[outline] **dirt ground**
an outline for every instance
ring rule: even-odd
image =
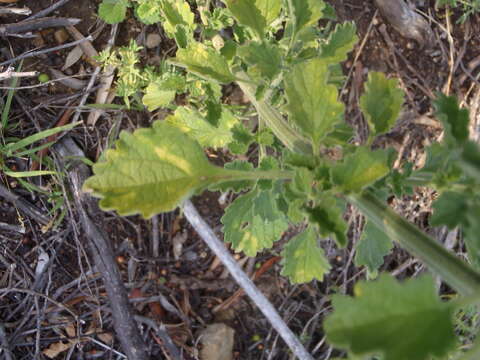
[[[28,191],[19,180],[0,174],[0,184],[52,221],[43,224],[38,216],[28,216],[0,193],[0,224],[9,224],[0,228],[0,341],[6,339],[14,359],[118,359],[122,351],[114,331],[104,283],[93,264],[75,203],[67,187],[68,179],[53,177],[25,179],[45,193]],[[234,295],[238,287],[215,257],[189,226],[181,214],[177,211],[145,220],[137,216],[120,217],[114,213],[106,213],[101,225],[113,245],[116,260],[136,315],[141,316],[142,334],[152,359],[166,359],[164,343],[150,327],[148,320],[164,324],[166,332],[187,359],[198,358],[200,332],[209,324],[223,322],[235,330],[234,357],[238,359],[290,359],[289,350],[258,310],[245,296]],[[432,117],[432,100],[439,91],[457,95],[466,106],[472,106],[474,95],[480,92],[478,80],[472,79],[480,70],[480,15],[474,15],[464,24],[455,23],[461,14],[455,12],[448,22],[444,10],[435,10],[434,1],[418,1],[432,28],[436,40],[429,49],[421,49],[415,41],[404,38],[384,22],[372,1],[354,0],[329,0],[337,12],[339,21],[354,21],[358,29],[359,42],[344,67],[348,80],[342,93],[347,109],[347,121],[355,127],[361,138],[365,125],[357,105],[368,70],[380,71],[399,79],[407,95],[404,112],[395,129],[378,141],[378,146],[394,146],[404,159],[413,160],[421,167],[424,147],[440,137],[441,129]],[[338,251],[330,240],[323,243],[333,269],[324,281],[292,286],[279,273],[278,258],[281,242],[252,260],[239,253],[235,256],[250,275],[263,263],[265,272],[255,281],[317,360],[340,356],[326,344],[321,325],[323,317],[331,311],[327,295],[337,292],[350,292],[354,281],[365,276],[365,271],[354,266],[352,247]],[[26,87],[14,93],[9,122],[18,124],[8,132],[8,136],[21,138],[56,125],[67,110],[76,107],[84,93],[56,83],[35,87],[37,79],[24,79],[17,86]],[[121,115],[113,111],[100,119],[95,126],[78,127],[70,132],[90,160],[96,160],[119,128],[131,130],[148,125],[152,120],[148,112],[128,111]],[[50,16],[78,18],[83,20],[75,27],[85,36],[102,29],[92,44],[98,52],[105,48],[111,26],[104,26],[96,15],[98,0],[71,0]],[[67,35],[63,40],[53,29],[42,30],[40,39],[0,37],[0,62],[38,48],[47,48],[74,40]],[[428,219],[433,192],[423,189],[414,196],[398,202],[395,207],[412,221],[442,240],[446,233],[428,228]],[[205,193],[193,201],[205,219],[221,237],[220,219],[225,205],[219,202],[220,193]],[[424,268],[399,248],[386,259],[382,268],[404,278],[420,272]],[[71,48],[25,59],[21,70],[47,72],[49,68],[62,69]],[[126,44],[130,38],[141,40],[156,27],[142,25],[131,18],[120,25],[116,45]],[[88,81],[96,67],[83,58],[67,70],[66,75],[83,74],[82,81]],[[57,2],[53,0],[18,0],[15,5],[29,7],[33,14]],[[353,210],[348,214],[353,244],[357,240],[363,219]],[[26,158],[7,161],[10,169],[29,170],[33,164]],[[0,16],[0,25],[21,20],[22,16]],[[171,51],[171,42],[162,38],[161,51]],[[144,63],[157,54],[149,50],[142,53]],[[5,100],[8,89],[3,88],[2,95]],[[82,112],[80,119],[86,120],[87,113]],[[41,260],[47,264],[40,271]]]

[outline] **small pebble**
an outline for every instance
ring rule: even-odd
[[[161,37],[159,34],[153,33],[151,33],[147,35],[145,43],[145,46],[150,49],[154,48],[160,45],[161,41]]]

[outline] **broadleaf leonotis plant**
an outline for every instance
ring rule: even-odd
[[[146,23],[162,20],[166,33],[177,42],[178,51],[170,63],[184,69],[185,82],[176,72],[174,86],[164,79],[149,87],[143,101],[152,110],[165,105],[166,95],[170,108],[177,108],[166,120],[154,122],[151,128],[122,133],[114,148],[107,151],[104,160],[94,165],[94,174],[83,187],[100,198],[100,206],[106,210],[116,210],[123,215],[139,213],[148,218],[158,213],[175,209],[186,198],[207,189],[240,193],[221,217],[225,239],[236,250],[251,256],[271,247],[291,225],[299,225],[300,232],[287,242],[282,252],[282,273],[294,282],[321,281],[331,267],[318,241],[320,237],[334,239],[339,247],[346,247],[348,226],[343,217],[346,202],[352,202],[367,216],[364,236],[357,245],[356,265],[365,266],[373,276],[395,241],[418,257],[462,294],[471,295],[479,290],[480,275],[467,264],[457,259],[434,241],[393,213],[383,201],[387,197],[410,192],[414,186],[433,186],[442,194],[434,207],[433,225],[464,226],[466,243],[472,262],[480,264],[480,245],[475,236],[480,216],[480,155],[476,145],[468,141],[468,114],[459,108],[455,98],[440,95],[436,103],[438,117],[445,127],[445,142],[429,148],[426,167],[415,171],[407,163],[400,172],[392,168],[395,152],[391,149],[372,149],[371,145],[377,135],[388,133],[398,117],[404,98],[397,81],[375,71],[369,74],[359,105],[369,125],[369,137],[366,144],[354,145],[354,131],[344,120],[344,104],[339,99],[339,89],[342,84],[339,62],[345,60],[357,41],[353,23],[339,24],[328,35],[318,26],[319,20],[331,18],[330,10],[321,0],[225,0],[226,8],[212,11],[197,1],[201,24],[194,23],[193,12],[185,0],[139,0],[135,12],[140,19],[147,16],[146,4],[158,4]],[[432,278],[426,277],[401,284],[383,275],[376,284],[358,284],[355,299],[339,296],[334,299],[335,312],[326,323],[327,338],[336,346],[348,348],[353,355],[382,354],[386,360],[428,359],[432,356],[444,356],[452,347],[454,302],[443,304],[436,298]],[[249,122],[242,121],[236,108],[221,102],[221,86],[232,83],[240,87],[258,116]],[[257,168],[251,163],[235,160],[220,167],[210,164],[201,147],[226,148],[233,154],[245,154],[252,145],[258,147]],[[408,347],[398,345],[397,339],[415,332],[416,325],[423,333]],[[183,92],[187,105],[179,106],[172,103],[175,93]],[[425,318],[429,325],[427,334],[425,330]]]

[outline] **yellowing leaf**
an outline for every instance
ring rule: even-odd
[[[436,294],[435,283],[429,275],[399,283],[390,275],[383,275],[377,281],[357,283],[355,290],[356,298],[336,294],[332,298],[334,312],[326,319],[324,327],[327,335],[327,339],[332,345],[347,349],[354,355],[383,355],[382,360],[425,360],[435,358],[442,358],[455,344],[455,335],[453,329],[452,315],[453,309],[452,303],[442,303]]]
[[[217,148],[227,146],[233,139],[231,128],[239,121],[227,109],[223,109],[217,127],[212,125],[196,111],[185,107],[178,107],[174,114],[165,119],[171,124],[179,128],[185,133],[189,135],[200,143],[200,146]]]
[[[289,119],[301,129],[305,135],[310,137],[313,141],[314,148],[318,148],[320,142],[329,132],[333,130],[335,125],[340,122],[344,109],[344,105],[337,100],[338,92],[335,86],[327,83],[328,77],[328,68],[327,63],[316,57],[315,59],[296,65],[289,74],[285,77],[285,90],[288,100],[287,110],[289,113]]]
[[[375,72],[370,72],[368,78],[365,88],[365,92],[360,99],[360,106],[371,128],[371,137],[388,132],[394,125],[399,115],[404,99],[403,91],[399,88],[397,79],[387,79],[383,73]]]
[[[159,108],[164,107],[168,105],[175,99],[176,91],[163,88],[160,83],[155,82],[151,82],[145,90],[146,92],[142,99],[143,104],[146,106],[149,111],[153,111]]]
[[[317,241],[317,237],[313,229],[310,227],[290,240],[283,250],[282,254],[283,260],[282,259],[283,268],[281,274],[288,277],[293,283],[304,283],[315,279],[322,281],[325,274],[329,272],[331,268],[325,256],[323,249],[318,246]]]
[[[162,8],[162,12],[166,21],[162,24],[166,32],[172,37],[173,37],[176,31],[176,25],[182,25],[193,30],[194,26],[194,14],[191,10],[189,5],[187,1],[183,0],[165,0],[161,2]]]
[[[235,77],[230,70],[228,64],[224,58],[212,48],[208,47],[201,43],[193,42],[185,49],[177,49],[176,59],[180,64],[184,66],[190,71],[208,80],[218,81],[222,83],[228,83],[234,81]]]
[[[161,212],[171,211],[196,190],[204,187],[221,179],[222,174],[229,171],[214,166],[209,163],[199,144],[175,127],[164,122],[157,121],[153,124],[152,128],[136,130],[133,134],[122,132],[116,144],[116,149],[106,150],[106,162],[99,162],[93,166],[94,175],[85,182],[84,189],[92,191],[94,195],[101,197],[100,205],[103,210],[117,210],[120,214],[125,215],[140,213],[147,218]]]

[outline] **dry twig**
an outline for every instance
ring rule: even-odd
[[[262,312],[277,331],[295,355],[302,360],[313,360],[313,358],[306,350],[302,344],[295,335],[288,327],[270,302],[258,289],[237,264],[232,256],[226,249],[223,243],[217,237],[209,226],[201,217],[192,203],[188,199],[183,205],[184,214],[189,222],[214,253],[221,259],[223,263],[237,283],[241,286],[249,297]]]

